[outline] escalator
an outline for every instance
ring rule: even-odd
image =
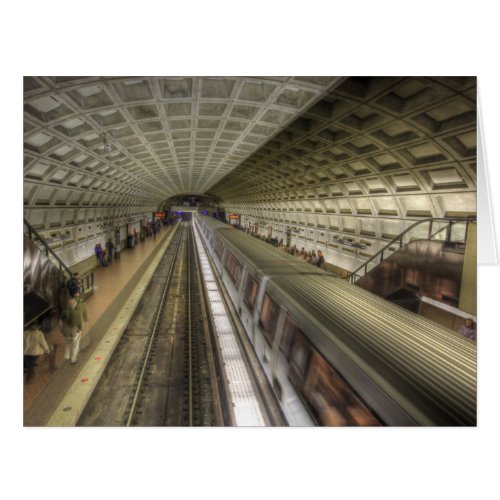
[[[401,293],[403,291],[419,296],[423,296],[446,303],[453,307],[458,307],[460,299],[461,282],[464,260],[464,250],[447,249],[444,241],[415,240],[409,243],[394,253],[354,283],[355,284],[381,297],[389,299],[401,299],[409,296]]]
[[[463,318],[476,314],[475,296],[476,292],[476,218],[469,218],[464,221],[435,219],[418,222],[402,233],[357,269],[348,275],[347,279],[356,285],[411,311],[429,318],[454,330],[463,322]],[[427,233],[427,237],[422,237],[422,233]]]

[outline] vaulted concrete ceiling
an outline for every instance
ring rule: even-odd
[[[122,204],[132,197],[156,206],[170,196],[182,193],[204,193],[305,110],[328,93],[341,79],[336,77],[105,77],[24,77],[24,96],[25,204],[32,207],[51,203],[78,204],[73,191],[92,190],[98,203]]]
[[[71,210],[97,210],[91,217],[97,220],[124,214],[116,208],[139,212],[160,206],[165,199],[181,193],[205,193],[221,199],[227,206],[254,206],[266,211],[272,204],[296,201],[321,212],[356,213],[356,206],[369,206],[364,213],[409,216],[416,212],[440,214],[475,211],[476,125],[476,78],[463,77],[426,78],[422,77],[110,77],[24,77],[24,214],[41,227],[50,227],[46,214],[54,208],[69,214],[53,225],[87,220],[88,215],[70,215]],[[352,200],[345,209],[338,200]]]
[[[212,188],[210,192],[230,205],[286,206],[294,199],[320,212],[355,213],[381,214],[405,217],[415,215],[439,216],[475,212],[476,172],[476,78],[430,78],[416,77],[394,78],[348,78],[334,88],[328,95],[309,109]]]

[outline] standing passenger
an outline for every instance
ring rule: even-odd
[[[83,326],[83,320],[81,311],[76,310],[77,302],[74,298],[68,301],[68,307],[61,313],[62,327],[62,332],[65,338],[66,342],[65,359],[70,359],[72,365],[76,363],[79,351],[81,334]]]
[[[471,318],[467,318],[464,325],[460,328],[458,333],[463,336],[472,340],[476,340],[477,339],[477,335],[476,328],[472,319]]]
[[[316,266],[323,269],[325,261],[323,252],[320,249],[318,252],[318,256],[316,262]]]
[[[312,250],[312,258],[311,263],[314,265],[316,265],[317,261],[317,256],[315,250]]]
[[[106,243],[106,248],[108,252],[108,263],[110,263],[112,262],[113,252],[114,246],[111,240],[111,238],[110,237]]]

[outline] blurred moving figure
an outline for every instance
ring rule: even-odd
[[[61,313],[62,327],[62,332],[65,338],[66,342],[65,359],[70,359],[71,364],[76,364],[78,354],[79,353],[81,333],[83,328],[83,320],[81,311],[76,309],[77,303],[76,299],[69,299],[67,308]]]
[[[39,329],[37,324],[33,323],[24,333],[24,367],[27,375],[26,382],[28,382],[34,378],[34,368],[40,355],[47,354],[51,351],[41,330]]]

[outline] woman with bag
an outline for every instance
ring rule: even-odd
[[[26,382],[29,382],[34,377],[34,368],[38,359],[41,355],[50,353],[50,349],[41,330],[39,330],[37,324],[32,324],[28,329],[24,331],[24,367],[27,374]]]

